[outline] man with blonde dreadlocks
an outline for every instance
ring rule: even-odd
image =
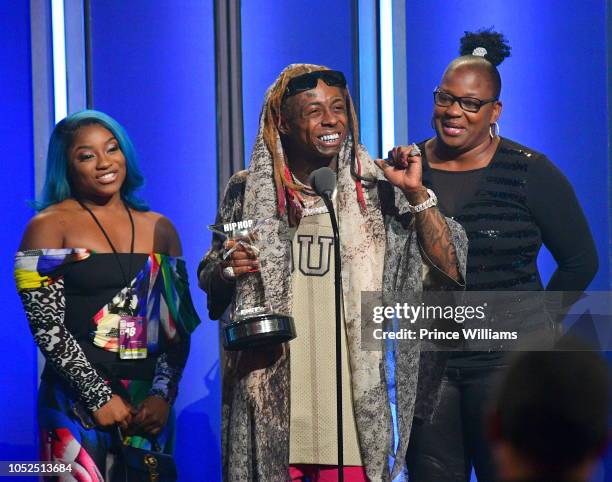
[[[334,200],[339,220],[341,246],[343,310],[343,399],[345,480],[350,481],[388,481],[401,472],[415,406],[419,353],[414,349],[397,358],[395,369],[398,436],[399,444],[395,445],[384,352],[361,350],[360,296],[363,291],[403,290],[422,291],[424,272],[436,273],[441,283],[460,287],[467,249],[464,233],[457,224],[442,217],[421,184],[420,157],[403,149],[391,153],[393,164],[378,161],[378,168],[358,141],[358,124],[343,73],[315,65],[295,64],[286,68],[267,92],[249,168],[234,175],[229,182],[215,222],[224,223],[248,219],[274,219],[262,228],[261,237],[267,241],[255,259],[247,251],[235,250],[227,261],[223,261],[224,242],[216,236],[199,269],[200,286],[207,292],[210,319],[219,319],[239,290],[241,296],[263,288],[243,274],[259,269],[266,297],[275,313],[291,313],[296,323],[297,338],[289,343],[263,349],[228,352],[224,356],[222,417],[223,480],[240,481],[337,480],[337,468],[334,374],[335,356],[332,228],[321,200],[307,183],[310,172],[325,165],[337,171],[338,180]],[[412,204],[421,205],[421,212],[411,214]]]

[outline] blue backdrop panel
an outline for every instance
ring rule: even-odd
[[[22,307],[16,292],[12,275],[13,265],[12,255],[18,247],[24,227],[33,212],[25,202],[34,198],[34,163],[32,113],[30,26],[29,2],[0,2],[0,65],[4,66],[0,82],[0,135],[3,140],[3,174],[0,181],[0,195],[4,209],[0,239],[3,254],[1,260],[0,292],[2,296],[3,324],[3,348],[0,352],[0,376],[3,392],[0,402],[0,459],[5,460],[33,460],[37,459],[35,407],[37,376],[37,355]]]
[[[147,0],[120,1],[92,0],[93,96],[94,108],[102,110],[117,118],[127,129],[135,143],[147,181],[145,196],[153,209],[167,215],[174,223],[181,237],[191,279],[192,295],[204,322],[193,335],[191,354],[181,385],[181,393],[176,405],[178,420],[178,440],[176,453],[182,480],[220,480],[220,396],[217,324],[206,319],[204,294],[197,288],[195,269],[211,240],[206,225],[214,221],[216,209],[216,154],[213,2],[194,0],[177,2],[151,2]]]
[[[242,0],[243,111],[244,119],[245,165],[248,164],[257,131],[264,93],[283,68],[292,63],[311,63],[325,65],[330,68],[343,71],[351,86],[354,72],[352,43],[353,39],[352,0],[340,0],[331,2],[327,0],[314,0],[306,2],[290,2],[283,0]]]
[[[406,38],[409,107],[408,114],[410,139],[417,141],[431,136],[432,91],[439,81],[446,65],[458,55],[459,39],[465,31],[493,26],[506,35],[512,47],[512,56],[501,65],[503,112],[500,121],[501,134],[544,153],[564,172],[574,187],[588,219],[597,245],[600,261],[599,272],[591,285],[591,289],[609,289],[607,184],[609,155],[608,146],[606,93],[606,0],[595,0],[578,4],[570,0],[495,2],[484,0],[465,0],[459,1],[430,0],[406,2]],[[556,266],[549,253],[543,250],[539,263],[544,281],[548,280]]]

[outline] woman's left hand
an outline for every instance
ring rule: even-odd
[[[381,169],[389,182],[400,189],[404,192],[409,192],[418,191],[423,189],[422,178],[422,161],[420,152],[415,144],[407,146],[398,146],[389,151],[388,156],[388,162],[384,160],[379,159],[375,161],[376,165]]]
[[[170,406],[166,400],[158,396],[149,396],[138,406],[129,428],[129,433],[134,434],[142,433],[146,434],[155,435],[159,434],[162,429],[165,425],[169,416]]]

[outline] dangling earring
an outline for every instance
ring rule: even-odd
[[[434,120],[433,116],[431,119],[431,123],[430,124],[432,129],[435,130]]]
[[[498,123],[497,122],[493,122],[495,123],[490,124],[489,134],[491,139],[494,139],[499,136],[499,132],[500,132]]]

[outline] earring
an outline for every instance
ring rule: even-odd
[[[434,120],[433,116],[431,119],[431,123],[430,124],[432,129],[435,130]]]
[[[499,132],[500,132],[499,126],[497,122],[493,122],[495,123],[490,124],[489,134],[492,140],[499,136]]]

